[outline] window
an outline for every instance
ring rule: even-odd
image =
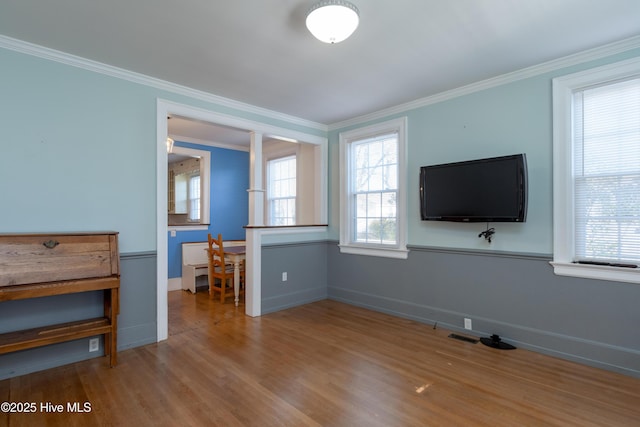
[[[554,80],[554,270],[558,274],[640,283],[640,269],[631,267],[640,265],[640,59],[634,59]]]
[[[268,190],[267,194],[268,214],[269,225],[296,225],[296,155],[267,161],[267,172]]]
[[[406,241],[406,200],[405,196],[406,168],[405,152],[406,140],[406,118],[401,118],[340,134],[341,190],[341,219],[340,246],[341,252],[400,258],[407,258]]]
[[[397,153],[398,141],[396,132],[367,140],[353,141],[352,146],[352,155],[350,168],[353,173],[352,200],[354,209],[355,225],[353,239],[357,242],[387,244],[397,244],[397,223],[396,218],[397,196]]]
[[[200,180],[200,176],[199,172],[190,176],[188,181],[189,195],[188,199],[189,203],[189,220],[193,222],[200,222],[200,216],[201,210],[200,203],[201,195]]]

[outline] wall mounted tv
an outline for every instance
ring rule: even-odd
[[[427,220],[469,222],[525,222],[527,207],[527,167],[525,154],[513,155],[420,167],[420,196],[421,220]]]

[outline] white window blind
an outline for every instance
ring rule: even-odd
[[[575,260],[599,261],[613,263],[640,264],[640,77],[576,91],[573,96],[573,164],[575,223]]]

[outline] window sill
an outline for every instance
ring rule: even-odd
[[[409,251],[405,248],[393,248],[377,247],[341,244],[339,246],[341,254],[342,253],[360,255],[392,258],[399,259],[407,259]]]
[[[559,275],[584,278],[614,281],[632,283],[640,283],[640,269],[636,268],[615,267],[561,262],[550,262],[554,269],[554,274]]]
[[[168,231],[189,231],[204,230],[208,230],[209,226],[210,225],[202,224],[189,224],[185,225],[169,225],[168,227]]]
[[[273,229],[296,228],[323,227],[327,227],[329,224],[298,224],[294,225],[247,225],[242,228],[249,229]]]
[[[326,224],[310,224],[306,225],[296,225],[274,226],[269,226],[263,225],[259,226],[251,225],[247,225],[242,228],[249,230],[259,230],[263,234],[288,234],[303,233],[322,232],[326,232],[328,225]]]

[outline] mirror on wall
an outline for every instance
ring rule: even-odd
[[[209,169],[209,153],[204,151],[179,147],[174,147],[171,153],[168,153],[168,183],[167,187],[168,191],[167,203],[168,213],[168,226],[184,226],[209,225],[209,199],[208,195]]]

